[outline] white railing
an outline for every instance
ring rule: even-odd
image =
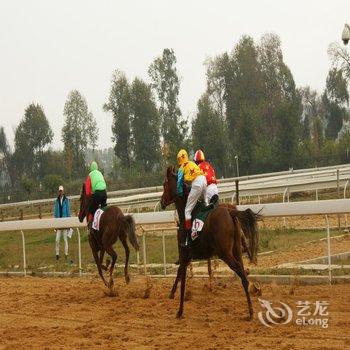
[[[251,209],[255,212],[259,212],[264,217],[278,217],[312,215],[325,215],[327,235],[329,271],[329,280],[331,281],[332,277],[331,272],[330,239],[328,215],[337,214],[345,214],[350,212],[350,199],[338,199],[336,200],[311,201],[288,203],[259,204],[238,206],[239,210]],[[56,219],[42,219],[24,220],[5,222],[0,222],[0,232],[16,231],[20,231],[22,236],[23,256],[23,272],[25,276],[27,271],[25,240],[25,236],[23,231],[37,229],[71,228],[76,228],[78,235],[78,248],[79,266],[80,276],[82,272],[81,259],[80,233],[79,228],[85,227],[85,223],[80,223],[75,216],[70,218]],[[164,211],[162,212],[140,213],[132,214],[137,225],[158,224],[173,224],[175,227],[175,216],[174,211]],[[167,228],[160,229],[163,241],[163,255],[164,273],[166,276],[166,256],[164,236]],[[147,273],[146,250],[146,237],[144,231],[142,241],[143,239],[144,262],[143,260],[145,274]]]
[[[239,180],[240,185],[240,193],[245,196],[258,195],[269,195],[283,193],[286,187],[290,188],[290,193],[294,192],[323,189],[332,187],[333,188],[337,187],[336,173],[338,169],[341,175],[340,179],[342,187],[350,177],[350,164],[318,168],[293,170],[273,173],[259,174],[234,178],[220,179],[218,184],[220,192],[221,198],[231,198],[235,193],[235,180]],[[123,207],[131,206],[140,207],[144,204],[151,209],[156,203],[155,199],[159,199],[163,189],[162,186],[149,187],[108,192],[109,203],[114,204],[118,204]],[[46,199],[12,203],[0,204],[0,209],[13,207],[17,208],[30,205],[33,206],[48,205],[52,203],[54,199]],[[80,197],[76,195],[69,198],[76,199]]]

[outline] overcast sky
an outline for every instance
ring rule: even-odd
[[[103,1],[50,0],[34,1],[0,0],[0,126],[4,126],[11,143],[14,135],[13,131],[23,115],[25,107],[32,102],[41,103],[55,134],[53,148],[62,148],[61,131],[63,124],[63,107],[69,91],[76,88],[84,95],[100,129],[99,148],[111,147],[111,116],[103,112],[102,105],[107,101],[112,73],[117,68],[125,72],[130,80],[137,76],[148,80],[147,69],[154,58],[160,55],[165,47],[174,48],[178,63],[178,71],[182,79],[180,98],[180,106],[185,116],[194,114],[198,99],[205,89],[205,68],[203,64],[206,58],[231,50],[242,34],[249,34],[257,41],[266,31],[280,35],[285,61],[290,68],[298,86],[309,85],[320,92],[324,87],[330,64],[326,49],[331,42],[339,40],[345,22],[350,22],[350,1],[323,0],[313,1],[286,0],[224,1],[191,0]]]

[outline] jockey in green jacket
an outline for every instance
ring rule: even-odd
[[[89,209],[89,213],[87,217],[87,223],[92,222],[94,213],[95,213],[99,206],[103,207],[107,205],[107,200],[106,183],[103,175],[98,169],[97,162],[93,161],[90,167],[90,172],[86,179],[85,183],[85,187],[86,195],[92,195],[92,200]]]

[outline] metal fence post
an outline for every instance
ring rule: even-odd
[[[239,180],[235,180],[235,184],[236,196],[236,204],[238,205],[240,204],[239,191]]]
[[[286,187],[283,194],[283,203],[285,203],[285,199],[286,195],[289,191],[289,189],[290,188]],[[283,224],[285,228],[286,226],[286,219],[287,218],[283,217]],[[288,203],[289,201],[289,194],[288,196]]]
[[[146,239],[145,235],[146,237],[144,230],[142,233],[143,249],[143,259],[144,271],[144,275],[147,275],[147,267],[146,250]]]
[[[163,255],[163,259],[164,271],[164,275],[165,277],[167,273],[166,262],[166,251],[165,238],[164,229],[162,232],[162,239]]]
[[[26,276],[27,272],[26,273],[27,266],[26,262],[26,258],[25,241],[25,237],[22,229],[21,231],[22,239],[23,256],[23,262],[24,276]]]
[[[78,227],[77,226],[78,242],[78,253],[79,269],[79,277],[83,276],[82,275],[82,270],[81,253],[81,240],[80,231]]]
[[[350,180],[347,180],[344,187],[344,199],[346,199],[346,192],[349,181]],[[347,214],[345,214],[345,227],[347,228],[348,225],[347,220]]]
[[[340,198],[340,172],[338,168],[337,170],[337,196],[339,200]],[[338,230],[340,233],[340,225],[341,227],[340,220],[340,216],[338,213],[337,217],[338,215]]]
[[[325,215],[326,223],[327,241],[328,260],[329,280],[330,285],[332,283],[332,279],[331,262],[331,256],[330,239],[330,228],[329,224],[328,215]]]

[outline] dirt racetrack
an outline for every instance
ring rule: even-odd
[[[288,324],[277,324],[272,328],[268,328],[260,323],[256,314],[262,309],[256,297],[252,297],[255,311],[254,320],[250,322],[245,319],[247,312],[246,302],[240,284],[232,279],[223,279],[217,282],[212,293],[205,287],[206,279],[189,279],[190,300],[185,303],[185,319],[177,320],[175,316],[178,305],[178,295],[173,301],[167,298],[172,279],[164,279],[152,280],[149,297],[145,298],[146,278],[133,276],[131,283],[126,286],[121,278],[116,279],[118,297],[106,297],[98,279],[58,278],[41,278],[37,277],[17,278],[0,278],[0,349],[96,349],[280,349],[350,349],[350,285],[316,286],[298,287],[270,285],[263,285],[263,293],[261,298],[287,303],[293,310],[293,321]],[[320,300],[329,302],[329,328],[317,326],[297,326],[294,321],[295,303],[300,300],[313,302]]]

